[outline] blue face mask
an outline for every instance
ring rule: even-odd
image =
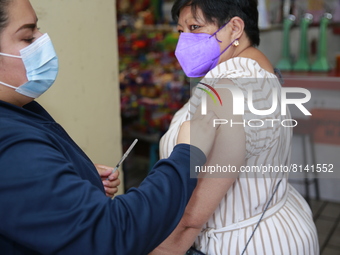
[[[0,81],[0,84],[15,89],[15,91],[23,95],[33,98],[37,98],[50,88],[54,82],[57,76],[58,72],[58,59],[52,43],[48,35],[44,33],[44,35],[40,37],[30,45],[20,50],[20,56],[13,55],[2,53],[0,55],[17,58],[21,58],[24,64],[28,81],[24,84],[18,87],[13,86]]]

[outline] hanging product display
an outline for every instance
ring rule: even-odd
[[[319,40],[317,54],[317,58],[316,60],[311,67],[312,72],[313,71],[319,71],[326,72],[330,70],[330,67],[327,54],[327,31],[328,25],[331,19],[332,19],[332,15],[329,13],[325,13],[321,19],[320,23]]]
[[[296,19],[294,15],[290,15],[284,20],[283,31],[283,38],[282,55],[281,59],[278,63],[276,67],[282,71],[288,71],[292,70],[292,65],[290,47],[290,30]]]
[[[123,132],[138,132],[144,134],[153,134],[157,133],[161,134],[166,131],[175,112],[180,109],[190,96],[189,85],[183,72],[174,54],[179,35],[178,32],[174,32],[174,28],[168,24],[160,24],[156,22],[162,21],[162,1],[146,0],[130,0],[131,8],[124,7],[125,1],[120,1],[118,19],[118,41],[120,58],[119,63],[121,98],[121,107],[123,126]]]
[[[299,56],[297,62],[293,65],[293,69],[296,71],[309,71],[310,67],[309,58],[309,53],[308,36],[307,38],[308,32],[308,28],[311,23],[312,23],[313,19],[313,15],[309,14],[311,13],[306,13],[301,21],[300,28],[300,47]]]

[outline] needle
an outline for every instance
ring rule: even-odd
[[[114,173],[119,167],[125,159],[129,154],[138,141],[138,139],[135,139],[133,143],[132,143],[128,149],[124,154],[120,160],[117,164],[116,167],[115,167],[110,175]]]

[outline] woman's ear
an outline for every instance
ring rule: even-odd
[[[237,17],[233,17],[230,21],[232,32],[232,40],[238,39],[242,36],[244,32],[244,28],[245,26],[244,22],[241,18],[236,16]]]

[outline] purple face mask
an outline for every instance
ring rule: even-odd
[[[176,47],[175,54],[183,70],[188,77],[201,77],[205,75],[212,69],[217,65],[219,58],[233,43],[229,44],[220,54],[220,49],[219,42],[223,42],[216,39],[216,33],[220,31],[224,27],[229,23],[227,23],[211,35],[204,33],[181,33]]]

